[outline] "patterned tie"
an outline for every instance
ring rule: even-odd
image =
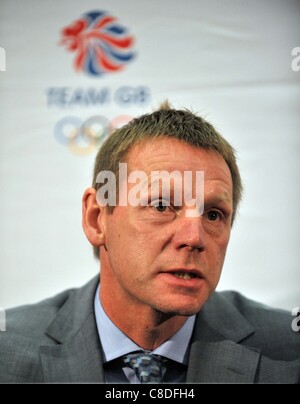
[[[127,355],[122,358],[125,364],[133,369],[141,383],[163,383],[163,376],[166,369],[166,365],[167,359],[163,358],[158,355],[154,355],[150,353],[152,351],[147,351],[143,352],[137,353],[132,353]]]

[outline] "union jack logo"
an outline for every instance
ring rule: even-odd
[[[62,37],[60,44],[66,46],[67,50],[71,52],[75,52],[74,66],[76,71],[83,71],[91,75],[100,76],[105,74],[122,70],[126,64],[134,58],[135,54],[132,50],[134,43],[134,39],[132,35],[128,34],[127,29],[117,22],[117,18],[103,11],[94,11],[83,15],[82,17],[63,29],[61,33]]]

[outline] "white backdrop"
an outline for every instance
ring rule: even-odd
[[[110,121],[122,115],[134,116],[151,110],[167,97],[175,107],[189,107],[203,115],[238,149],[239,163],[245,187],[245,196],[234,227],[219,289],[235,289],[254,299],[289,310],[300,305],[299,274],[299,185],[300,71],[292,71],[292,49],[300,45],[300,2],[296,0],[211,1],[203,0],[126,0],[59,0],[46,1],[30,0],[0,0],[0,46],[6,50],[6,71],[0,72],[0,181],[1,187],[0,212],[0,307],[8,307],[37,301],[70,287],[82,285],[100,270],[81,228],[81,197],[85,188],[89,186],[96,149],[83,141],[73,144],[68,125],[62,133],[58,125],[64,117],[70,124],[76,120],[82,121],[98,115]],[[126,50],[136,55],[124,65],[123,71],[93,76],[84,71],[76,72],[73,65],[75,55],[60,44],[61,30],[88,12],[99,10],[117,18],[119,24],[126,28],[136,42]],[[97,99],[90,97],[91,93],[97,94]]]

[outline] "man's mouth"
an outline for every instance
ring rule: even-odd
[[[178,268],[174,269],[171,269],[164,272],[162,273],[173,276],[178,279],[187,280],[187,281],[195,279],[203,279],[204,277],[201,271],[195,268]]]
[[[197,277],[196,276],[194,273],[186,272],[176,272],[172,274],[174,275],[174,276],[181,279],[189,280]]]

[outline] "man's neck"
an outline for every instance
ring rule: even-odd
[[[181,328],[187,319],[187,317],[181,316],[174,316],[166,315],[148,306],[142,304],[138,305],[130,302],[120,302],[118,297],[116,297],[112,300],[102,292],[102,288],[100,286],[100,300],[103,308],[109,318],[122,332],[143,349],[152,351],[169,339]]]

